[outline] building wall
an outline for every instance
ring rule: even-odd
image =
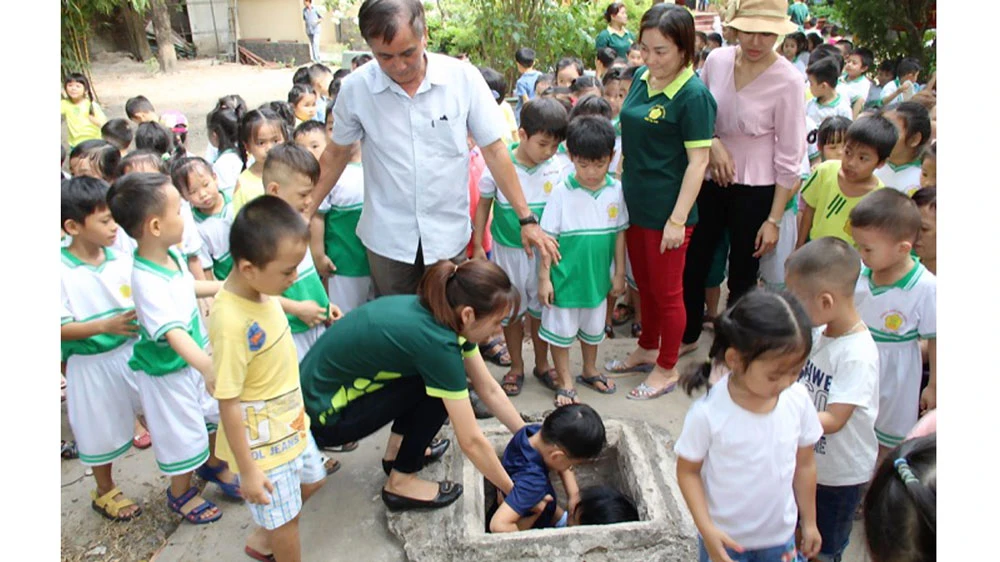
[[[188,0],[187,7],[193,41],[200,56],[213,56],[221,54],[233,54],[233,33],[231,29],[231,8],[235,9],[235,0]]]
[[[303,4],[301,0],[238,0],[239,33],[240,39],[269,39],[273,41],[288,41],[309,42],[305,33],[305,26],[302,16]],[[334,27],[325,16],[321,23],[321,37],[330,36],[336,36]]]

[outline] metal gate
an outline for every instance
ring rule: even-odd
[[[238,15],[237,0],[184,0],[182,3],[186,12],[190,26],[191,41],[194,45],[197,55],[201,57],[210,56],[231,61],[236,61],[237,45],[237,27]]]

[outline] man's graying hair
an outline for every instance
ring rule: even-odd
[[[390,43],[399,31],[401,25],[408,22],[415,36],[423,36],[426,28],[424,9],[420,0],[365,0],[359,11],[359,26],[362,37],[368,42],[376,38],[386,43]]]

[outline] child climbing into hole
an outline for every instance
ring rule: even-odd
[[[558,408],[547,416],[542,424],[527,424],[516,433],[507,446],[502,457],[502,465],[513,481],[514,485],[509,495],[504,498],[498,494],[499,506],[489,519],[489,530],[494,533],[567,526],[570,512],[575,512],[581,496],[572,467],[597,457],[605,445],[606,439],[604,423],[598,413],[587,405],[573,404]],[[568,511],[558,507],[556,494],[549,477],[549,470],[558,472],[568,496]],[[535,506],[547,500],[544,509],[538,510]]]

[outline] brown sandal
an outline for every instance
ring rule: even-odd
[[[507,396],[516,396],[520,394],[523,386],[525,374],[523,373],[515,373],[510,370],[503,378],[501,384]]]

